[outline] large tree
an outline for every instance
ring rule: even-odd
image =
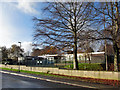
[[[2,55],[2,60],[4,60],[8,58],[8,49],[4,46],[5,47],[0,47]]]
[[[23,56],[23,54],[21,54],[25,51],[24,50],[20,48],[20,47],[15,44],[11,45],[11,48],[9,50],[9,58],[16,59],[18,59],[19,56]]]
[[[74,64],[74,69],[78,69],[77,52],[78,41],[83,40],[86,36],[87,38],[87,33],[85,36],[85,32],[89,29],[86,28],[88,27],[90,23],[88,21],[89,16],[90,18],[91,13],[91,9],[90,4],[92,3],[78,2],[51,2],[53,3],[48,3],[44,10],[45,13],[46,11],[46,15],[47,17],[40,19],[42,18],[36,18],[32,19],[36,22],[36,30],[34,34],[34,39],[42,43],[40,44],[49,45],[53,45],[55,47],[59,48],[59,49],[68,51],[69,50],[73,50],[74,58],[73,60]]]

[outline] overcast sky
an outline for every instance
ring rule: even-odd
[[[33,39],[32,35],[34,30],[34,24],[32,20],[33,16],[40,17],[42,16],[41,12],[42,4],[37,2],[24,2],[24,0],[16,0],[16,2],[0,2],[0,46],[6,46],[8,49],[12,44],[16,44],[19,45],[18,43],[19,41],[23,43],[21,43],[22,45],[22,49],[23,47],[25,51],[31,51],[31,47],[30,43],[31,44]]]

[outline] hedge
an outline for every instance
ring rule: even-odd
[[[78,63],[79,70],[88,70],[99,71],[103,71],[104,70],[102,66],[100,65],[102,64],[96,64],[90,63],[92,64],[84,63],[80,63],[79,65]],[[65,66],[65,68],[69,69],[73,69],[73,64]]]
[[[87,63],[80,63],[78,64],[79,70],[86,70],[99,71],[105,71],[106,69],[106,64],[102,64],[94,63],[89,64]],[[108,66],[108,71],[114,71],[114,64],[113,63],[109,63]],[[68,65],[63,68],[69,69],[73,69],[73,64],[69,65]],[[119,66],[118,65],[119,68],[119,72],[120,70],[120,63],[118,64]]]

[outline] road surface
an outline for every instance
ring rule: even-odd
[[[0,84],[3,89],[1,90],[8,90],[8,87],[11,90],[18,89],[16,90],[21,89],[19,90],[23,89],[26,90],[26,88],[34,90],[34,89],[38,89],[42,88],[43,89],[48,88],[46,89],[51,89],[53,90],[53,88],[56,90],[57,87],[57,90],[62,88],[62,90],[63,90],[63,88],[74,89],[74,88],[78,89],[93,90],[93,89],[98,90],[98,89],[103,90],[119,90],[119,87],[116,87],[115,85],[115,87],[108,85],[99,84],[95,83],[90,83],[82,81],[77,80],[73,80],[62,78],[57,78],[48,76],[38,75],[39,76],[35,75],[28,74],[22,73],[17,73],[9,71],[0,71],[0,80],[2,80],[2,84]]]
[[[76,86],[69,85],[58,83],[51,82],[43,80],[39,80],[25,77],[19,76],[8,74],[2,73],[2,88],[76,88],[87,89],[89,88],[85,88]]]

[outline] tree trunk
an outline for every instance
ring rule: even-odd
[[[91,63],[90,56],[88,53],[89,63],[90,64]]]
[[[85,55],[85,64],[87,60],[87,58],[86,53]]]
[[[114,58],[114,71],[118,71],[118,67],[119,55],[119,49],[117,44],[114,40],[114,53],[115,51]],[[119,27],[118,22],[119,13],[118,8],[118,3],[116,1],[115,5],[116,9],[116,17],[115,24],[116,26],[115,37],[117,37],[117,34],[119,29],[118,25]]]
[[[107,51],[107,43],[105,39],[105,55],[106,67],[106,71],[108,71],[108,59],[107,56],[108,58]]]
[[[74,53],[73,65],[74,67],[72,68],[78,70],[78,66],[77,55],[77,37],[76,39],[77,36],[75,31],[74,36],[74,50],[73,55]]]
[[[118,71],[118,67],[119,55],[119,50],[116,43],[114,45],[114,71]]]

